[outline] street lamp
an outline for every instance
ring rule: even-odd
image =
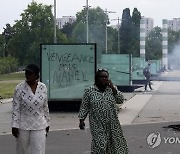
[[[57,43],[56,30],[56,0],[54,0],[54,43]]]
[[[123,20],[118,17],[117,19],[111,19],[113,20],[117,20],[118,22],[118,52],[120,55],[120,39],[119,35],[120,31],[120,20]]]
[[[88,24],[89,20],[89,8],[90,6],[88,4],[88,0],[86,0],[86,6],[84,6],[87,12],[86,15],[86,20],[87,34],[87,44],[89,41],[89,22]]]
[[[89,34],[88,30],[89,30],[88,24],[89,26],[88,21],[89,16],[88,11],[89,6],[88,5],[88,0],[86,0],[86,4],[87,14],[86,20],[87,32],[87,44],[89,41],[88,37],[89,39],[88,32]]]
[[[107,41],[107,23],[108,21],[106,16],[106,24],[105,29],[106,27],[105,32],[105,38],[106,48],[105,52],[106,50],[106,55],[107,53],[107,48],[108,50]],[[105,9],[105,14],[108,16],[109,13],[117,13],[112,11],[107,11],[107,9]]]

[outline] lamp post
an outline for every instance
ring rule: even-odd
[[[86,30],[87,34],[86,32],[87,40],[86,42],[89,43],[89,8],[90,6],[88,4],[88,0],[86,0],[86,6],[82,6],[85,7],[86,11],[86,28],[87,32]]]
[[[87,14],[86,19],[87,33],[87,44],[89,41],[89,34],[88,36],[89,32],[89,28],[88,25],[89,27],[88,21],[89,15],[88,11],[89,5],[88,4],[88,0],[86,0],[86,4]]]
[[[117,20],[118,22],[118,52],[120,55],[120,39],[119,35],[120,31],[120,20],[123,20],[118,17],[117,19],[111,19],[113,20]]]
[[[107,53],[108,47],[108,46],[107,43],[108,45],[107,38],[108,38],[107,35],[108,35],[107,32],[107,23],[108,21],[106,16],[106,20],[105,33],[105,40],[106,48],[105,52],[107,55],[108,51]],[[112,11],[107,11],[107,9],[105,9],[105,14],[108,16],[109,13],[117,13]]]
[[[57,43],[56,30],[56,0],[54,0],[54,43]]]

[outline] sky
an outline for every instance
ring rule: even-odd
[[[88,3],[91,8],[95,8],[98,6],[102,9],[107,9],[107,11],[112,11],[117,13],[110,13],[108,14],[112,25],[117,24],[117,20],[113,20],[115,19],[122,18],[122,13],[124,8],[129,8],[132,14],[133,9],[136,8],[140,11],[142,16],[147,17],[153,18],[154,20],[154,26],[157,26],[162,27],[162,19],[167,19],[169,20],[175,18],[180,18],[180,0],[88,0]],[[0,0],[0,34],[3,30],[3,26],[4,28],[7,23],[10,23],[12,27],[15,22],[15,20],[19,20],[21,19],[20,14],[24,12],[25,8],[26,10],[28,5],[29,4],[33,1],[31,0]],[[59,18],[63,16],[75,16],[77,12],[81,11],[86,4],[87,0],[56,0],[56,17]],[[42,3],[48,5],[52,5],[54,4],[54,0],[33,0],[38,3]]]

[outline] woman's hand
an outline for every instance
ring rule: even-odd
[[[50,126],[46,127],[46,138],[49,131],[49,127]]]
[[[114,86],[111,80],[109,80],[108,83],[108,85],[111,89],[115,87]]]
[[[12,127],[12,135],[17,138],[18,138],[19,134],[19,132],[18,128],[16,128]]]
[[[85,124],[83,119],[80,119],[79,126],[80,129],[83,130],[85,129]]]
[[[117,91],[113,84],[111,80],[109,80],[109,85],[108,86],[112,89],[113,95],[116,95],[117,93]]]

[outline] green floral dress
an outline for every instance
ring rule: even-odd
[[[80,119],[85,119],[89,113],[89,121],[92,138],[91,148],[92,154],[128,154],[128,148],[126,140],[123,135],[123,134],[120,123],[118,119],[117,112],[116,103],[120,104],[123,103],[124,98],[121,92],[119,90],[116,96],[113,96],[113,94],[111,88],[107,87],[105,91],[103,92],[99,91],[97,87],[95,86],[91,86],[85,90],[82,102],[80,107],[79,116]]]

